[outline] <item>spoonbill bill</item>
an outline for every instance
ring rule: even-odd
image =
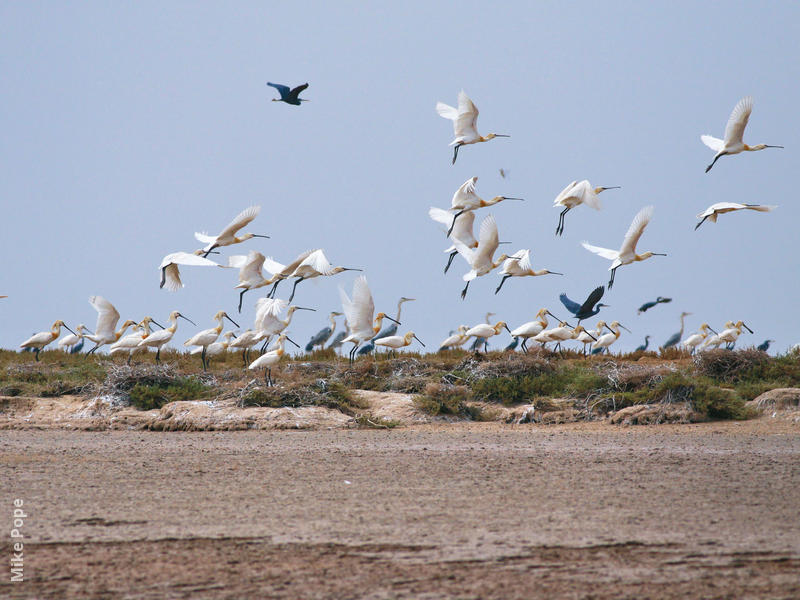
[[[560,294],[559,299],[568,311],[572,313],[577,318],[579,323],[583,320],[587,319],[599,313],[600,308],[610,306],[599,302],[603,295],[605,290],[604,286],[598,286],[591,292],[582,305],[569,299],[565,293]]]
[[[198,250],[193,253],[182,252],[177,252],[166,255],[162,260],[159,268],[161,273],[160,288],[165,288],[169,291],[175,292],[184,286],[180,278],[179,265],[192,266],[222,266],[217,263],[209,259],[199,256],[204,250]]]
[[[229,317],[225,311],[218,311],[213,318],[218,323],[216,327],[210,328],[199,332],[184,342],[184,346],[201,346],[201,359],[204,372],[208,365],[206,359],[207,351],[207,347],[216,341],[220,335],[224,326],[224,319],[228,319],[232,323],[238,328],[239,326],[234,320]]]
[[[602,192],[609,189],[620,189],[620,186],[599,187],[593,188],[588,180],[581,181],[573,181],[559,193],[554,202],[553,207],[565,207],[560,214],[556,231],[556,235],[563,235],[565,217],[568,212],[573,208],[583,204],[600,211],[601,205],[598,195]]]
[[[460,146],[489,141],[497,137],[511,137],[507,135],[490,133],[483,137],[476,130],[479,112],[477,108],[462,89],[458,96],[458,109],[438,101],[435,110],[442,117],[453,121],[455,139],[449,145],[454,146],[453,165],[456,161]]]
[[[646,206],[635,216],[626,234],[619,251],[593,246],[584,241],[582,244],[584,248],[609,260],[613,261],[610,268],[611,276],[608,286],[609,290],[612,288],[616,271],[620,266],[647,259],[653,256],[666,256],[666,254],[647,251],[640,255],[636,253],[636,246],[640,238],[651,219],[654,210],[653,206]]]
[[[451,200],[451,207],[449,212],[452,216],[452,220],[447,231],[447,237],[451,236],[453,230],[457,219],[462,215],[480,208],[494,205],[505,200],[525,201],[523,198],[500,196],[496,196],[488,201],[481,198],[475,193],[475,185],[478,179],[477,177],[472,177],[459,187],[454,194]]]
[[[308,99],[298,97],[300,93],[310,86],[307,82],[291,89],[285,85],[267,82],[267,85],[276,89],[280,93],[280,98],[273,98],[272,102],[284,102],[291,105],[300,106],[302,102],[309,101]]]
[[[673,299],[664,297],[658,296],[655,301],[650,301],[643,304],[637,309],[637,314],[641,314],[661,303],[669,303]]]
[[[238,215],[216,236],[211,236],[206,233],[195,233],[195,239],[207,245],[202,249],[205,257],[216,248],[244,242],[245,241],[254,237],[270,238],[266,235],[247,233],[238,238],[235,234],[240,230],[254,220],[259,213],[261,208],[260,206],[251,206],[244,210]]]
[[[153,333],[141,340],[137,346],[142,348],[153,347],[157,348],[157,352],[155,358],[155,363],[160,363],[160,349],[172,339],[177,329],[177,322],[178,318],[182,318],[194,325],[195,323],[177,311],[173,311],[169,316],[168,320],[171,324],[169,327]]]
[[[269,387],[274,385],[271,375],[271,367],[278,364],[281,358],[284,354],[284,341],[287,340],[299,348],[299,346],[283,332],[277,339],[273,347],[274,349],[262,355],[251,363],[247,369],[254,369],[265,368],[265,379]]]
[[[727,202],[720,202],[711,205],[704,211],[696,216],[701,220],[695,225],[695,231],[708,219],[716,223],[718,215],[739,210],[752,210],[760,212],[768,212],[778,207],[775,205],[768,205],[746,204]]]
[[[295,269],[289,276],[295,279],[292,291],[288,301],[291,302],[295,294],[297,285],[303,281],[321,276],[332,276],[347,271],[362,271],[362,269],[339,266],[334,267],[329,261],[321,248],[312,252],[299,263]]]
[[[52,326],[50,331],[40,332],[35,334],[20,344],[21,349],[32,348],[35,353],[35,360],[39,362],[39,354],[43,347],[44,347],[59,337],[61,328],[62,326],[74,334],[76,333],[71,329],[61,320],[57,320]]]
[[[331,325],[322,329],[313,335],[305,347],[305,352],[312,352],[315,346],[323,347],[331,337],[336,328],[336,324],[335,317],[342,316],[343,313],[337,312],[330,312],[329,318]]]
[[[532,268],[530,249],[521,249],[506,259],[503,263],[500,273],[503,277],[500,283],[496,289],[495,294],[499,292],[506,280],[512,277],[539,276],[550,274],[563,275],[563,273],[550,271],[546,269],[536,270]]]
[[[783,148],[783,146],[760,144],[749,146],[743,142],[743,134],[748,122],[753,106],[753,100],[752,96],[746,96],[739,101],[733,110],[726,125],[724,141],[709,135],[701,135],[701,141],[716,153],[712,162],[705,170],[707,174],[721,156],[736,154],[746,151],[758,151],[767,148]]]
[[[349,335],[343,339],[341,343],[352,342],[353,346],[349,353],[350,362],[353,362],[356,351],[360,345],[372,339],[380,330],[384,318],[392,321],[396,321],[382,312],[376,314],[373,322],[374,302],[365,275],[358,276],[353,285],[352,300],[340,286],[339,291],[344,313],[349,329]]]
[[[456,239],[452,240],[457,250],[470,266],[471,270],[462,277],[466,284],[461,293],[461,298],[465,299],[470,282],[476,278],[487,274],[511,257],[505,254],[501,254],[497,261],[493,261],[493,256],[499,244],[497,225],[493,216],[489,215],[481,222],[479,237],[479,246],[475,249],[469,248]]]

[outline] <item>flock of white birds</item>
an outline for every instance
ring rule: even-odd
[[[244,331],[224,310],[215,314],[216,326],[196,333],[183,343],[200,356],[204,370],[213,356],[229,351],[242,351],[243,362],[251,369],[263,369],[268,385],[273,385],[271,368],[280,361],[286,340],[299,347],[286,333],[296,310],[315,310],[291,304],[301,281],[362,269],[332,265],[321,248],[304,251],[286,265],[256,251],[228,257],[227,265],[208,257],[219,254],[221,248],[266,235],[239,232],[259,216],[260,206],[246,208],[216,236],[195,232],[195,238],[205,246],[192,252],[177,252],[166,255],[159,266],[161,275],[160,287],[173,292],[183,287],[179,267],[199,266],[238,269],[239,313],[245,292],[271,285],[266,297],[257,299],[254,325]],[[509,278],[563,274],[545,269],[534,270],[529,248],[493,258],[501,242],[495,217],[489,213],[481,222],[476,238],[474,232],[475,211],[508,200],[523,201],[519,198],[500,196],[485,201],[476,192],[477,177],[470,178],[455,191],[448,209],[430,207],[429,217],[444,227],[451,244],[444,252],[449,254],[445,274],[458,254],[468,265],[460,298],[465,298],[471,282],[499,268],[502,278],[494,293],[498,293]],[[462,325],[439,345],[440,350],[461,347],[473,338],[475,349],[506,329],[526,353],[529,341],[557,346],[571,340],[583,345],[583,351],[607,352],[625,327],[617,321],[598,321],[594,329],[584,329],[580,321],[598,313],[604,287],[598,287],[581,307],[562,296],[562,302],[579,321],[574,327],[542,307],[533,320],[511,330],[504,321],[482,323],[471,327]],[[129,363],[135,353],[155,349],[155,362],[160,362],[160,350],[174,338],[180,318],[195,324],[177,310],[169,314],[167,327],[161,326],[149,315],[138,321],[127,320],[117,329],[120,315],[111,302],[100,296],[93,296],[88,300],[98,314],[94,332],[81,323],[74,332],[60,319],[48,330],[33,335],[19,346],[33,351],[37,361],[41,350],[60,337],[62,327],[70,331],[57,345],[67,351],[88,340],[94,343],[89,354],[108,344],[110,354],[127,354]],[[360,274],[354,282],[351,297],[339,286],[342,312],[330,312],[330,325],[314,336],[304,348],[309,352],[324,345],[334,336],[337,316],[344,316],[343,332],[333,339],[332,348],[350,343],[349,360],[354,361],[360,349],[381,346],[393,351],[420,341],[412,330],[396,336],[402,304],[413,299],[400,298],[396,319],[376,310],[366,277]],[[648,251],[637,253],[637,245],[654,214],[654,206],[645,206],[635,215],[618,251],[582,242],[584,249],[611,261],[608,289],[612,288],[618,267],[667,254]],[[783,146],[745,145],[742,137],[753,107],[752,97],[745,97],[734,107],[726,126],[723,140],[704,134],[700,140],[716,153],[706,172],[723,156]],[[438,102],[435,109],[441,116],[454,122],[453,164],[461,147],[509,136],[492,133],[482,136],[477,131],[478,109],[463,91],[459,92],[457,108]],[[556,198],[553,206],[561,209],[555,235],[562,235],[567,212],[582,205],[600,210],[599,193],[619,186],[595,187],[586,180],[571,182]],[[706,323],[681,342],[689,350],[733,345],[747,326],[741,321],[728,321],[718,333]],[[770,212],[774,206],[719,202],[699,214],[696,228],[707,220],[716,221],[719,215],[741,210]],[[274,297],[282,280],[293,280],[292,292],[287,300]],[[681,330],[665,346],[677,344],[684,334],[684,317],[690,313],[681,314]],[[261,355],[250,362],[250,351],[260,345]],[[238,329],[223,334],[226,318]],[[548,316],[556,320],[558,326],[549,328]],[[660,298],[640,311],[668,300]],[[384,320],[395,324],[381,330]],[[162,328],[153,332],[152,324]]]

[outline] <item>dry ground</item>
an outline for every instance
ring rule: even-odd
[[[626,428],[597,423],[552,426],[475,423],[422,425],[386,431],[346,429],[308,431],[180,432],[27,430],[0,433],[0,530],[9,531],[13,497],[25,502],[25,582],[10,584],[6,565],[0,584],[0,597],[27,598],[589,598],[800,598],[800,522],[797,499],[800,488],[800,428],[795,421],[764,418],[749,421]],[[10,556],[7,533],[0,542],[2,556]]]

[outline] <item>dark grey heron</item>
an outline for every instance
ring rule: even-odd
[[[676,345],[681,339],[683,335],[684,331],[684,317],[693,314],[688,312],[682,312],[680,316],[681,326],[680,331],[672,335],[664,344],[661,348],[668,348]]]
[[[322,347],[331,337],[336,327],[335,317],[343,314],[335,311],[330,313],[329,318],[331,323],[331,327],[325,327],[315,334],[309,341],[305,347],[305,352],[312,352],[315,346],[319,346]]]
[[[599,302],[603,295],[605,290],[604,286],[598,286],[592,291],[582,305],[569,299],[565,293],[560,294],[559,299],[568,311],[572,313],[577,318],[579,323],[582,320],[587,319],[599,313],[601,307],[606,307],[610,306]]]
[[[757,349],[764,352],[767,352],[771,343],[775,341],[776,340],[772,340],[768,339],[762,343],[757,346]]]
[[[637,311],[637,314],[640,314],[661,303],[668,303],[672,301],[672,299],[658,296],[656,300],[654,301],[647,302],[640,306]]]
[[[645,338],[645,342],[644,344],[637,347],[635,351],[646,351],[649,345],[649,340],[651,336],[646,334]]]
[[[309,87],[308,82],[291,89],[285,85],[267,82],[267,85],[276,89],[280,93],[280,98],[274,98],[272,101],[284,102],[291,105],[300,106],[302,102],[309,101],[308,99],[298,97],[300,93]]]

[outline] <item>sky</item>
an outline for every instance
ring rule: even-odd
[[[210,326],[217,310],[225,310],[245,328],[251,326],[260,290],[247,293],[242,313],[238,314],[235,270],[183,268],[184,289],[174,294],[158,288],[158,266],[164,254],[197,249],[194,231],[218,232],[246,206],[261,205],[261,215],[245,230],[272,236],[224,249],[216,261],[254,249],[285,263],[305,249],[322,247],[333,264],[364,268],[378,310],[393,315],[400,296],[417,298],[404,305],[401,332],[411,329],[433,350],[458,324],[475,325],[491,310],[514,329],[544,307],[565,316],[559,293],[581,302],[595,286],[607,283],[609,262],[582,249],[580,241],[617,249],[635,213],[648,204],[656,211],[637,248],[669,254],[619,268],[601,317],[628,326],[614,348],[631,351],[649,334],[656,346],[680,329],[679,314],[687,310],[686,335],[705,321],[717,330],[726,320],[742,320],[756,332],[739,338],[742,346],[774,339],[773,352],[800,342],[800,326],[791,317],[800,297],[799,202],[792,190],[798,174],[800,79],[800,3],[607,2],[544,3],[426,2],[388,3],[5,2],[0,3],[0,184],[4,267],[0,275],[0,347],[11,348],[59,319],[93,328],[97,315],[86,300],[97,293],[113,302],[125,320],[151,315],[161,322],[178,309],[198,324],[180,323],[173,345]],[[455,189],[476,175],[479,195],[525,197],[477,212],[476,223],[494,214],[505,250],[532,249],[534,266],[566,274],[510,279],[497,296],[498,273],[474,280],[464,301],[459,298],[467,265],[459,256],[444,276],[446,233],[426,215],[430,206],[448,207]],[[325,325],[329,311],[341,310],[337,285],[351,291],[355,273],[301,283],[294,302],[318,312],[298,311],[288,332],[300,344]],[[700,142],[701,133],[722,137],[730,111],[745,94],[756,99],[744,141],[786,146],[721,158],[709,174],[703,172],[715,154]],[[512,135],[462,149],[455,167],[451,165],[453,126],[434,111],[437,100],[453,105],[463,88],[480,109],[478,130]],[[623,186],[601,195],[602,211],[580,206],[568,213],[563,237],[554,236],[559,211],[551,203],[569,182],[583,178],[598,186]],[[695,230],[696,214],[718,201],[780,205],[773,213],[735,212]],[[300,108],[276,102],[267,81],[309,85]],[[674,298],[640,316],[635,308],[659,295]],[[286,299],[290,286],[283,283],[277,295]],[[494,346],[511,341],[505,333]]]

